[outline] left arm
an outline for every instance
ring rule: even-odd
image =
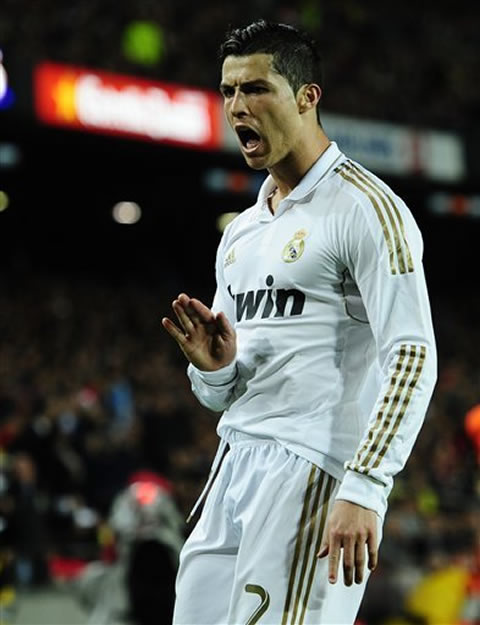
[[[436,380],[437,364],[435,343],[428,296],[422,264],[423,245],[420,233],[409,211],[400,199],[384,193],[392,220],[381,220],[378,213],[358,205],[355,212],[355,219],[345,239],[346,264],[360,291],[375,341],[382,378],[380,391],[370,414],[367,427],[355,454],[345,465],[346,473],[339,489],[319,556],[329,553],[331,582],[336,581],[340,550],[344,551],[344,576],[347,586],[352,583],[354,573],[357,584],[362,580],[366,544],[369,552],[369,568],[375,568],[377,558],[376,515],[384,517],[394,477],[404,466],[410,454],[424,419]]]

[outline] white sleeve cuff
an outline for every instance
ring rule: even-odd
[[[215,371],[202,371],[190,364],[189,367],[203,382],[209,386],[220,386],[227,385],[235,379],[237,375],[237,366],[235,358],[229,365]]]
[[[391,489],[380,482],[370,477],[351,470],[347,470],[337,493],[336,500],[346,500],[376,512],[383,521],[388,507],[387,499]]]

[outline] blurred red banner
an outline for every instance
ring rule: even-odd
[[[33,77],[34,107],[38,119],[44,123],[74,128],[86,131],[127,136],[170,144],[214,150],[223,148],[222,106],[220,97],[215,92],[173,84],[154,82],[144,79],[48,62],[44,62],[36,66]]]

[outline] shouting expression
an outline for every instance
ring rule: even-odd
[[[302,118],[296,97],[288,81],[273,68],[273,58],[271,54],[257,53],[245,56],[228,56],[223,63],[222,78],[220,89],[224,99],[224,108],[227,119],[237,136],[242,153],[248,165],[254,169],[271,168],[284,160],[295,148],[300,143],[302,131]]]

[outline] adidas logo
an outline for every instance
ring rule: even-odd
[[[229,252],[225,258],[224,263],[224,268],[227,267],[235,262],[236,258],[235,257],[235,250],[233,247]]]

